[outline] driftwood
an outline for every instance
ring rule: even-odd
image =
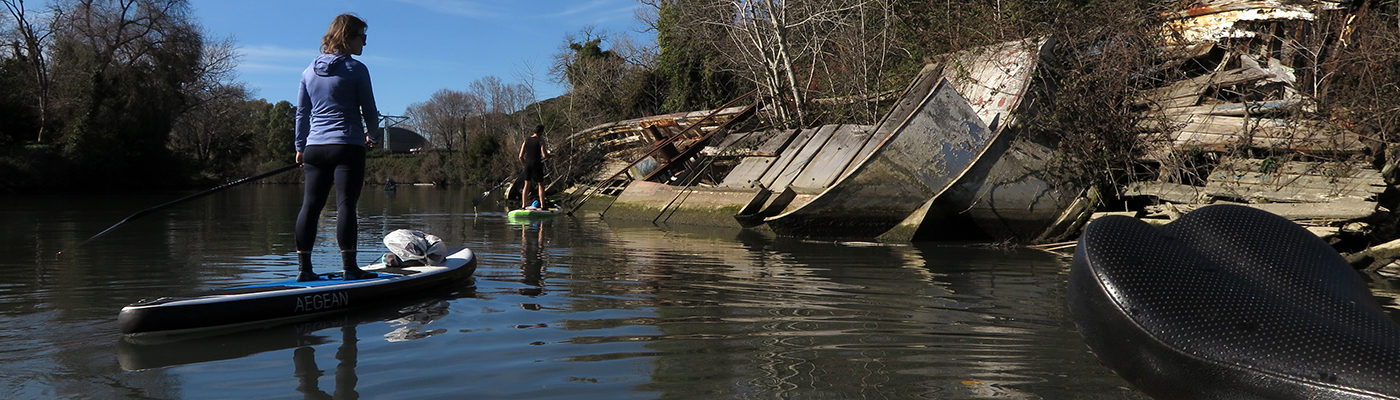
[[[1400,239],[1396,239],[1379,245],[1373,246],[1362,251],[1355,253],[1346,256],[1346,260],[1355,268],[1370,272],[1374,271],[1391,263],[1400,258]]]

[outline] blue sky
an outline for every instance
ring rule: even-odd
[[[626,33],[638,41],[654,42],[654,33],[638,33],[646,26],[635,18],[634,9],[645,6],[630,0],[538,0],[514,1],[440,0],[190,0],[192,12],[210,38],[233,37],[242,54],[238,79],[255,91],[254,97],[274,102],[281,100],[294,101],[300,73],[318,53],[320,38],[335,15],[351,12],[366,20],[368,42],[360,59],[370,69],[380,113],[400,116],[411,103],[423,101],[440,89],[465,90],[471,82],[492,75],[509,84],[524,82],[532,72],[539,101],[563,94],[564,86],[553,83],[548,73],[554,54],[559,53],[566,34],[577,33],[587,25],[615,34]]]

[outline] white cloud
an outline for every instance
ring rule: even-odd
[[[294,59],[309,60],[315,57],[319,54],[319,50],[312,48],[289,48],[273,45],[258,45],[256,46],[244,46],[239,49],[245,58],[260,59]]]
[[[319,52],[315,49],[305,48],[290,48],[272,45],[241,46],[238,50],[241,56],[238,68],[241,76],[264,74],[286,74],[294,76],[299,74]]]
[[[592,0],[594,1],[574,3],[574,7],[561,10],[559,12],[547,15],[552,18],[573,17],[582,17],[591,19],[602,18],[610,19],[617,17],[619,13],[622,17],[631,18],[633,15],[631,11],[636,4],[628,1],[626,6],[617,5],[622,3],[616,0]]]
[[[492,2],[483,2],[464,0],[395,0],[400,2],[414,5],[440,12],[453,14],[476,18],[495,18],[502,15],[499,8],[491,6]]]
[[[542,17],[553,20],[563,20],[582,25],[591,25],[603,28],[619,25],[632,25],[636,23],[636,17],[635,10],[640,6],[635,2],[628,0],[594,0],[586,2],[571,3],[572,7],[562,9],[550,14],[542,15]],[[608,29],[614,33],[623,33],[618,32]]]
[[[253,73],[272,72],[298,73],[305,69],[306,65],[275,64],[255,63],[244,62],[239,64],[239,69],[243,72]]]

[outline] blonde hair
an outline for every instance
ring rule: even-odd
[[[332,54],[345,53],[349,47],[349,41],[364,34],[367,25],[361,18],[349,13],[336,16],[322,39],[322,43],[320,47],[321,52],[327,54]]]

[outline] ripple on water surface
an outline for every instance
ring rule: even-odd
[[[116,334],[115,311],[136,299],[289,277],[296,270],[288,233],[295,217],[299,187],[269,185],[228,191],[228,197],[146,217],[148,221],[123,227],[122,234],[86,245],[70,259],[17,263],[9,280],[0,280],[0,310],[7,316],[1,336],[13,345],[0,348],[0,398],[64,397],[74,393],[103,398],[298,398],[339,392],[369,398],[815,398],[1094,398],[1142,398],[1097,362],[1074,330],[1064,305],[1065,260],[1047,253],[974,248],[799,241],[754,232],[630,224],[583,214],[515,225],[489,202],[475,213],[469,200],[479,193],[404,186],[391,195],[367,190],[360,206],[359,260],[367,263],[384,251],[380,239],[395,228],[421,229],[476,251],[479,264],[473,284],[404,298],[310,321],[169,343],[130,343]],[[135,210],[99,211],[63,213],[67,226],[11,239],[38,254],[82,239]],[[333,272],[339,260],[329,212],[324,215],[314,260],[319,272]],[[49,226],[33,216],[7,215],[25,226]]]

